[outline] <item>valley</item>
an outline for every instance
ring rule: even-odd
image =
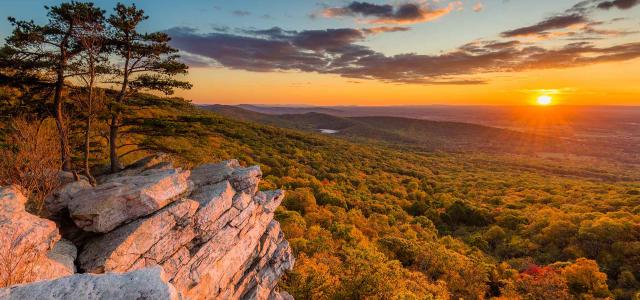
[[[574,122],[566,122],[560,126],[539,116],[529,116],[538,122],[535,126],[499,117],[507,108],[485,108],[474,111],[470,108],[442,107],[427,107],[419,116],[429,116],[439,121],[418,118],[417,112],[422,110],[409,107],[400,107],[379,109],[375,107],[338,107],[324,108],[302,107],[274,107],[243,105],[236,106],[208,105],[202,108],[234,118],[282,127],[317,132],[323,129],[335,130],[332,134],[356,141],[365,141],[433,151],[475,152],[525,154],[534,155],[539,157],[584,158],[609,159],[623,163],[636,164],[640,163],[640,157],[635,149],[640,145],[640,127],[627,126],[632,117],[640,117],[640,111],[636,113],[619,110],[609,119],[600,118],[590,123],[588,117]],[[529,107],[529,112],[535,113],[541,108]],[[477,112],[480,117],[472,118],[469,111]],[[404,114],[417,117],[413,118],[392,116]],[[558,116],[546,116],[550,119],[558,119]],[[620,116],[616,123],[611,119]],[[593,134],[604,131],[609,134]],[[474,121],[479,124],[468,123]]]

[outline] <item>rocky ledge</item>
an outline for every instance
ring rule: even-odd
[[[0,271],[0,284],[11,287],[0,289],[0,299],[69,299],[128,299],[132,298],[157,299],[286,299],[292,296],[277,291],[277,282],[284,272],[293,267],[294,259],[278,223],[273,220],[274,212],[284,197],[283,191],[259,191],[258,186],[262,174],[258,166],[244,168],[235,160],[203,165],[191,170],[181,170],[155,158],[142,161],[120,173],[101,178],[95,187],[81,180],[67,183],[45,201],[51,220],[40,218],[25,211],[24,206],[26,200],[17,187],[0,188],[0,248],[0,265],[12,265]]]

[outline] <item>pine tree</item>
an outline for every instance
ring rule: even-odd
[[[57,6],[45,7],[48,11],[48,23],[44,25],[38,25],[33,21],[20,21],[10,16],[9,21],[14,28],[11,36],[6,39],[7,52],[11,54],[9,58],[14,68],[26,74],[38,75],[41,79],[51,84],[53,91],[53,107],[61,152],[62,169],[67,171],[71,169],[71,159],[66,116],[64,110],[63,90],[65,89],[65,82],[69,77],[78,76],[77,69],[73,68],[74,61],[82,51],[82,47],[73,34],[80,24],[85,24],[91,20],[99,20],[103,18],[104,11],[96,7],[91,3],[85,3],[74,1]]]
[[[151,33],[140,33],[137,28],[144,20],[148,19],[143,10],[139,9],[134,5],[129,6],[119,3],[114,9],[114,13],[109,17],[108,22],[111,27],[110,42],[114,55],[118,57],[121,62],[116,73],[116,80],[112,82],[120,86],[118,93],[110,107],[111,116],[109,141],[110,147],[110,157],[111,171],[116,172],[121,168],[117,152],[119,131],[121,124],[120,119],[130,100],[140,91],[159,91],[167,95],[172,94],[176,88],[191,89],[191,83],[174,79],[176,75],[186,74],[188,67],[178,61],[177,50],[168,45],[170,38],[167,34],[159,32]]]
[[[92,122],[96,115],[98,106],[96,99],[98,78],[102,75],[108,74],[111,70],[109,67],[109,62],[106,39],[105,19],[103,14],[94,16],[100,18],[95,20],[91,19],[82,20],[73,35],[78,41],[82,48],[82,52],[76,66],[81,75],[79,76],[84,85],[86,97],[82,97],[80,103],[85,116],[84,140],[83,151],[83,166],[84,172],[91,182],[95,182],[91,174],[89,162],[90,152],[90,144],[92,128]]]

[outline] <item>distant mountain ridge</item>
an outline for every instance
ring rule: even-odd
[[[512,153],[553,152],[558,151],[562,152],[571,145],[560,139],[470,123],[425,120],[385,116],[344,117],[315,112],[305,112],[308,108],[284,108],[284,111],[298,111],[302,113],[290,114],[268,114],[246,109],[248,107],[254,108],[257,106],[246,106],[207,105],[202,108],[236,119],[286,128],[317,132],[323,129],[335,130],[334,135],[352,140],[369,141],[386,144],[392,144],[418,148],[431,151],[471,151],[475,150],[507,152]],[[278,111],[282,108],[260,107],[261,111]]]
[[[269,106],[246,104],[240,104],[240,105],[235,106],[247,110],[267,114],[279,115],[284,114],[301,114],[313,112],[316,113],[322,113],[341,116],[346,116],[350,114],[340,109],[336,108],[332,108],[316,106]]]
[[[365,141],[409,147],[431,151],[453,151],[460,152],[477,151],[524,154],[593,156],[612,159],[623,162],[639,163],[640,157],[635,151],[640,143],[640,126],[635,126],[632,121],[636,115],[640,118],[640,107],[580,107],[575,112],[566,107],[555,107],[551,110],[536,107],[408,106],[368,107],[364,106],[322,107],[273,106],[244,104],[235,106],[223,105],[203,105],[199,107],[236,119],[286,128],[317,132],[322,129],[337,130],[331,134],[354,141]],[[599,111],[613,114],[598,116]],[[602,132],[613,133],[605,136]],[[424,117],[433,116],[433,120]]]

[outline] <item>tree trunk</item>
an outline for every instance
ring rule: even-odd
[[[87,177],[91,177],[89,161],[90,151],[90,143],[91,121],[91,116],[88,116],[86,122],[85,127],[85,131],[84,152],[84,170],[85,174]]]
[[[112,116],[110,128],[110,152],[111,172],[114,173],[119,171],[121,167],[118,157],[117,150],[117,142],[119,126],[118,121],[118,111],[112,112]],[[131,50],[128,48],[125,60],[123,72],[123,79],[121,89],[116,99],[116,101],[120,104],[124,103],[129,82],[129,65],[131,57]]]
[[[84,172],[92,185],[96,182],[91,174],[89,161],[90,153],[90,145],[91,127],[91,123],[93,116],[93,110],[94,90],[93,85],[94,83],[93,74],[91,74],[92,78],[90,80],[89,94],[88,105],[88,110],[86,122],[85,127],[84,154]]]
[[[64,86],[64,66],[66,63],[63,58],[60,63],[61,64],[58,68],[57,75],[57,79],[55,88],[54,99],[55,116],[56,124],[59,136],[60,145],[61,151],[61,157],[62,167],[63,171],[71,171],[71,160],[69,150],[68,136],[67,135],[65,124],[63,108],[62,93]]]
[[[89,74],[88,87],[89,89],[87,105],[87,115],[85,131],[84,156],[84,171],[91,184],[95,184],[95,180],[91,174],[89,161],[90,153],[91,122],[93,117],[94,88],[96,75],[95,72],[95,64],[94,59],[93,52],[90,52],[89,55],[89,66],[88,64]]]
[[[111,118],[109,143],[110,147],[110,154],[111,172],[114,173],[120,171],[120,163],[118,158],[117,149],[117,143],[118,131],[119,127],[117,115],[114,113]]]

